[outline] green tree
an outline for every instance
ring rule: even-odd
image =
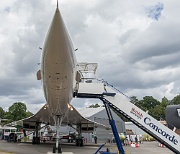
[[[29,111],[27,111],[26,114],[26,118],[32,116],[34,114]]]
[[[171,100],[171,105],[176,105],[180,104],[180,95],[178,95]]]
[[[9,117],[12,121],[16,121],[21,119],[26,118],[26,111],[27,109],[25,104],[21,102],[17,102],[13,104],[13,105],[9,107],[9,116],[11,117]]]
[[[98,104],[91,104],[91,106],[90,104],[88,108],[97,108],[101,106]]]
[[[11,119],[10,113],[9,112],[5,112],[4,117],[4,119]]]
[[[139,101],[138,100],[136,96],[131,96],[130,98],[130,102],[134,104],[135,104]]]
[[[0,109],[0,119],[4,118],[5,112],[1,106]]]
[[[153,96],[147,96],[143,97],[143,100],[138,101],[136,104],[138,107],[145,111],[149,110],[147,111],[149,111],[155,107],[156,106],[160,104],[160,102],[152,97]]]
[[[156,108],[154,107],[158,107],[156,106],[160,105],[160,102],[152,97],[153,96],[146,96],[142,98],[144,99],[139,101],[135,104],[135,105],[142,109],[142,110],[147,111],[148,111],[148,115],[149,114],[155,118],[158,118],[158,115],[154,114],[157,113],[159,110],[159,108],[154,109]]]
[[[165,110],[168,104],[169,106],[170,102],[165,96],[163,99],[162,97],[162,100],[160,104],[156,106],[152,109],[151,108],[151,113],[154,118],[158,120],[165,120]]]

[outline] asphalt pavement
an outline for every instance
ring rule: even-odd
[[[46,154],[52,152],[52,143],[42,143],[38,145],[33,145],[30,143],[9,143],[3,140],[0,140],[0,154],[42,154]],[[142,144],[141,143],[139,147],[135,148],[134,148],[130,146],[124,146],[124,150],[126,151],[126,154],[174,154],[169,149],[160,147],[157,145],[159,145],[158,142],[146,142]],[[102,143],[98,143],[97,145],[93,144],[86,144],[86,145],[82,147],[78,147],[74,145],[76,144],[62,144],[62,151],[68,153],[66,152],[70,152],[74,154],[94,154]],[[111,152],[117,152],[117,149],[115,144],[107,144],[100,150],[104,151],[108,148],[109,148]]]

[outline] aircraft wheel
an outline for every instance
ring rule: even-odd
[[[83,139],[80,139],[80,147],[84,146],[83,145]]]
[[[35,139],[33,137],[32,144],[35,144]]]
[[[53,153],[56,153],[56,145],[54,145],[53,148]]]
[[[79,146],[79,139],[76,139],[76,146]]]
[[[58,148],[58,153],[62,153],[61,145],[59,143]]]

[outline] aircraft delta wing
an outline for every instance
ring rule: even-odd
[[[75,127],[74,126],[74,125],[79,126],[81,125],[82,126],[81,131],[84,132],[93,132],[94,127],[105,128],[103,129],[108,129],[110,128],[104,125],[90,120],[84,117],[83,117],[72,105],[70,109],[69,107],[69,113],[64,118],[62,122],[62,125],[66,126],[67,125]],[[54,126],[55,124],[52,116],[50,116],[50,115],[47,108],[48,108],[48,104],[45,104],[36,114],[30,117],[23,120],[23,128],[26,130],[35,130],[37,126],[39,129],[40,127],[41,122],[43,124],[50,125]]]

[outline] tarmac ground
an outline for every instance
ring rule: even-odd
[[[3,140],[0,140],[0,154],[47,154],[48,152],[52,152],[52,143],[42,143],[38,145],[33,145],[30,143],[10,143]],[[167,148],[163,148],[158,146],[158,142],[145,142],[142,144],[140,144],[140,146],[136,148],[134,148],[130,146],[124,146],[124,150],[126,151],[126,154],[174,154]],[[102,144],[84,144],[86,145],[82,147],[78,147],[74,145],[76,144],[70,144],[66,143],[68,144],[62,144],[62,151],[65,152],[71,152],[74,154],[94,154],[97,150]],[[102,151],[106,151],[107,148],[109,148],[111,152],[117,152],[117,149],[115,144],[107,144],[100,150]]]

